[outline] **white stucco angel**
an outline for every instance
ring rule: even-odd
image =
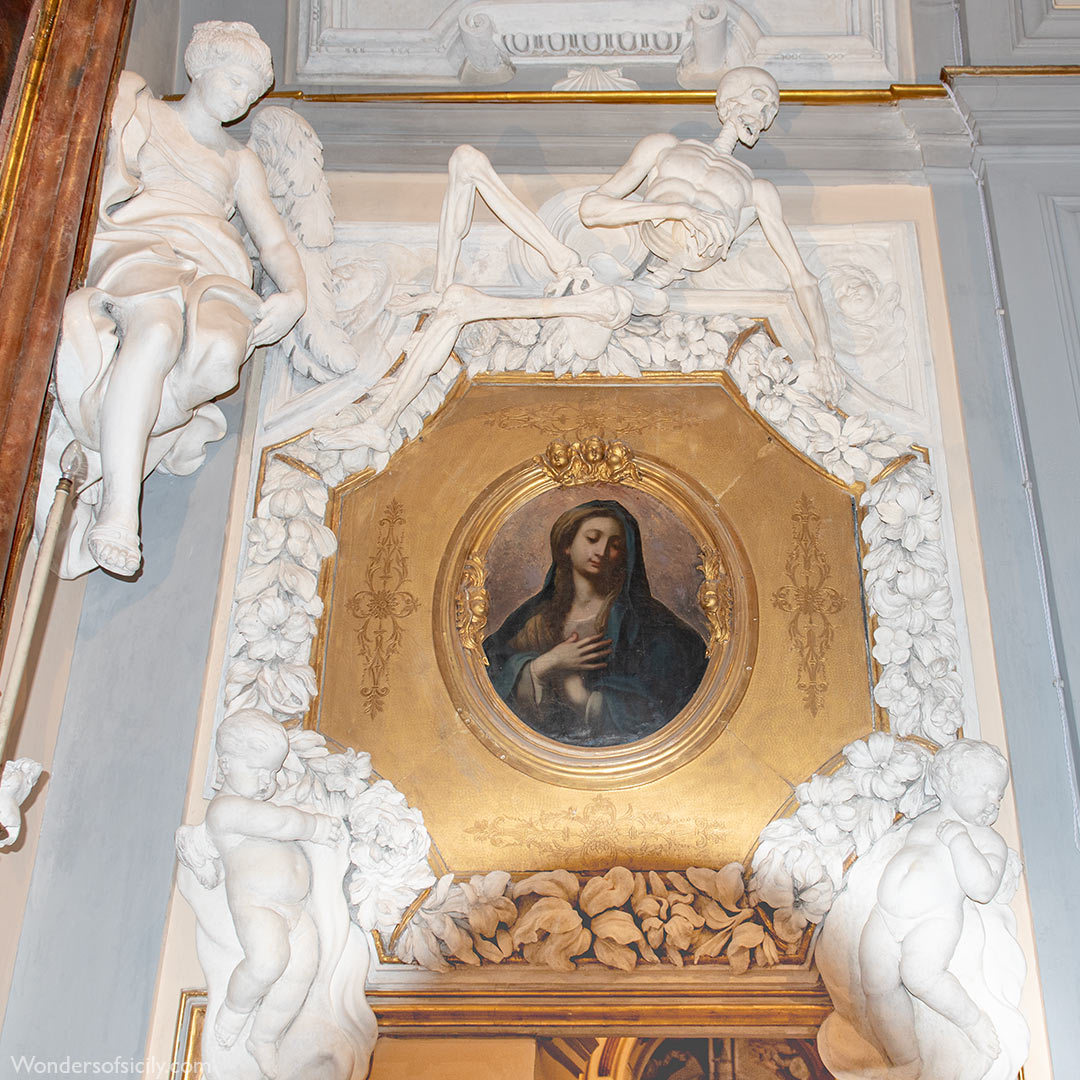
[[[462,145],[452,155],[439,229],[436,270],[431,289],[414,297],[400,297],[391,303],[399,312],[432,311],[431,317],[406,345],[406,363],[371,397],[376,406],[360,434],[374,449],[384,449],[404,411],[446,361],[463,324],[486,319],[559,318],[579,357],[595,358],[603,352],[614,331],[627,323],[632,314],[663,314],[670,304],[664,290],[675,281],[726,258],[732,241],[757,221],[787,271],[813,340],[815,363],[799,374],[824,400],[838,399],[844,379],[836,363],[818,283],[806,268],[785,222],[777,189],[732,156],[738,141],[751,147],[778,114],[779,90],[773,78],[761,68],[737,68],[724,75],[715,99],[721,130],[713,143],[682,139],[667,133],[648,135],[637,144],[629,160],[609,180],[582,197],[578,210],[581,226],[599,232],[633,226],[652,254],[643,267],[627,267],[603,250],[586,256],[568,235],[564,243],[538,215],[515,197],[480,150]],[[541,256],[552,277],[543,297],[517,299],[490,296],[454,281],[461,244],[469,230],[477,194],[515,235]]]
[[[984,742],[960,738],[936,752],[928,777],[938,804],[884,836],[869,853],[858,860],[848,876],[845,889],[826,918],[815,956],[837,1010],[820,1029],[819,1048],[830,1071],[841,1080],[1013,1080],[1026,1055],[1029,1036],[1017,1006],[1025,968],[1008,904],[1018,884],[1019,860],[993,828],[1008,779],[1007,761],[995,748]]]
[[[138,74],[122,73],[111,121],[97,225],[85,287],[73,292],[66,305],[55,379],[57,399],[44,468],[73,437],[84,447],[91,465],[87,484],[80,493],[60,572],[71,577],[97,566],[127,577],[137,572],[141,562],[139,507],[142,479],[157,467],[185,475],[202,464],[206,443],[224,435],[224,418],[211,400],[235,387],[240,367],[255,347],[279,340],[305,311],[307,288],[303,268],[268,191],[264,169],[256,153],[236,142],[221,126],[243,115],[273,82],[270,51],[248,23],[199,23],[184,56],[192,87],[178,103],[156,100]],[[264,298],[252,291],[252,264],[233,218],[237,211],[277,291]]]
[[[256,709],[238,711],[221,722],[216,735],[216,791],[201,825],[182,826],[177,832],[178,885],[198,917],[198,954],[208,984],[208,1012],[201,1059],[208,1080],[258,1080],[263,1077],[299,1080],[315,1075],[336,1080],[364,1074],[375,1037],[374,1017],[362,998],[369,954],[362,933],[351,924],[342,882],[350,865],[342,807],[344,790],[361,786],[369,768],[354,755],[337,755],[336,771],[318,776],[308,771],[298,749],[329,766],[322,736],[300,731],[291,738],[281,724]]]

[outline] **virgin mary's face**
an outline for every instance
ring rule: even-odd
[[[568,549],[571,566],[574,571],[589,579],[600,579],[620,567],[625,557],[625,539],[621,523],[616,518],[598,516],[587,518],[581,523]]]

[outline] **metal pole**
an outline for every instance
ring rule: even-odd
[[[79,443],[72,441],[61,455],[60,466],[62,472],[41,540],[17,637],[13,649],[11,665],[6,687],[0,702],[0,761],[6,761],[5,751],[42,604],[53,556],[59,536],[63,516],[79,476],[85,474],[86,460]]]

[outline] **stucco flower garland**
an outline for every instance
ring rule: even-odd
[[[940,529],[941,504],[930,469],[909,451],[908,443],[876,418],[845,415],[820,399],[810,371],[797,369],[754,320],[724,316],[668,315],[637,319],[615,333],[606,352],[592,362],[576,357],[557,321],[514,320],[466,326],[457,345],[462,361],[451,357],[404,413],[385,450],[372,449],[370,416],[393,382],[390,375],[361,402],[344,408],[269,460],[237,590],[225,691],[225,714],[255,706],[286,722],[304,714],[318,688],[308,658],[322,604],[316,589],[319,566],[336,548],[336,537],[323,523],[329,488],[364,468],[383,469],[392,455],[440,405],[462,371],[515,370],[638,375],[647,370],[728,370],[748,403],[785,438],[845,483],[863,482],[866,590],[877,624],[872,652],[882,669],[873,693],[899,735],[916,734],[939,743],[952,737],[961,721],[958,648]],[[695,954],[703,928],[686,914],[692,937],[682,948],[682,926],[670,915],[662,931],[634,912],[635,883],[623,901],[575,920],[551,903],[522,924],[520,882],[500,896],[516,902],[514,923],[503,921],[492,936],[474,930],[469,888],[492,909],[494,881],[444,882],[423,903],[398,942],[399,953],[435,967],[445,955],[493,961],[525,948],[536,962],[569,962],[577,945],[624,967],[630,954],[647,961],[655,937],[665,958]],[[845,779],[817,777],[799,789],[800,810],[763,832],[748,896],[775,909],[774,929],[782,940],[825,915],[845,858],[890,825],[896,812],[878,792],[854,803]],[[392,930],[392,919],[425,889],[426,860],[411,837],[404,854],[366,858],[358,844],[351,887],[360,924]],[[770,946],[749,926],[765,925],[740,915],[747,928],[732,934],[723,949],[765,950],[758,962],[768,961]],[[402,836],[377,826],[367,852],[399,849]],[[393,883],[387,897],[374,898],[372,882],[381,875]],[[642,910],[667,899],[650,891],[651,877],[639,904]],[[385,780],[378,799],[403,800]],[[622,917],[598,915],[635,913],[638,938]],[[462,919],[484,942],[465,943]],[[705,919],[695,899],[678,904]],[[541,896],[570,904],[568,878],[563,896]]]

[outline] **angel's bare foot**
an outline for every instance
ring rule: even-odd
[[[130,577],[137,572],[142,561],[142,553],[137,530],[127,525],[112,522],[107,519],[101,520],[106,515],[99,515],[97,523],[87,534],[87,546],[95,561],[106,570],[123,577]]]
[[[265,1077],[269,1080],[274,1080],[277,1074],[278,1054],[276,1043],[266,1042],[259,1042],[249,1039],[245,1045],[255,1060]]]
[[[391,298],[387,304],[387,309],[398,315],[405,315],[435,310],[439,305],[444,294],[431,291],[412,293],[402,291]]]
[[[977,1050],[991,1061],[997,1058],[1001,1052],[1000,1044],[996,1030],[991,1020],[984,1012],[980,1012],[979,1018],[970,1026],[966,1028],[965,1032]]]
[[[247,1020],[249,1014],[239,1012],[223,1002],[217,1014],[214,1026],[214,1032],[216,1040],[223,1048],[230,1048],[236,1041]]]

